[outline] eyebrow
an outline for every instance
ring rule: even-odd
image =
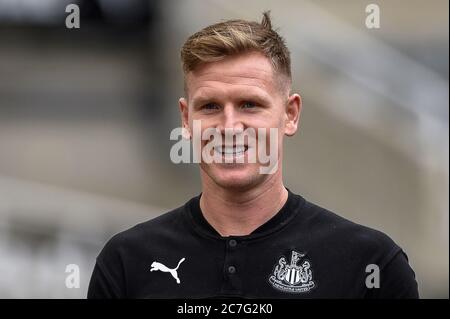
[[[195,96],[192,100],[193,107],[194,106],[200,106],[212,101],[214,98],[204,95],[196,97]]]
[[[233,98],[234,100],[245,101],[255,101],[264,104],[269,104],[269,100],[267,95],[266,94],[248,93],[243,92],[245,93],[241,94],[237,94],[238,98]],[[217,102],[218,99],[213,96],[214,95],[207,94],[203,94],[196,97],[193,97],[192,102],[193,106],[200,106],[206,104],[206,103]]]

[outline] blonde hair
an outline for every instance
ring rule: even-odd
[[[257,51],[263,53],[270,61],[275,71],[283,75],[291,82],[291,66],[290,53],[286,45],[284,40],[277,32],[273,30],[270,17],[270,12],[264,12],[261,23],[243,20],[230,20],[210,25],[190,36],[184,44],[181,50],[181,60],[185,75],[201,64],[221,60],[228,56],[234,55],[250,51]]]

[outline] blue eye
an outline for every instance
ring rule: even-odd
[[[242,108],[252,108],[256,107],[256,104],[252,102],[246,102],[242,104]]]
[[[219,106],[217,104],[213,103],[207,103],[209,104],[205,104],[202,108],[208,110],[212,110],[219,109]]]

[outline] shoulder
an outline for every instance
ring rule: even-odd
[[[321,253],[327,256],[329,263],[340,269],[344,269],[351,272],[362,287],[367,287],[367,278],[376,268],[366,268],[370,266],[376,266],[378,273],[382,273],[381,278],[378,284],[381,289],[370,289],[364,290],[364,297],[369,298],[418,298],[418,287],[414,272],[408,262],[408,256],[388,235],[380,231],[351,221],[313,203],[307,202],[303,210],[305,222],[305,226],[310,232]]]
[[[153,255],[159,250],[164,249],[166,243],[179,236],[181,231],[186,228],[183,223],[183,219],[184,205],[145,222],[138,224],[111,237],[107,242],[97,257],[96,262],[89,289],[89,296],[93,297],[98,296],[116,296],[120,297],[127,296],[127,278],[132,278],[136,265],[138,268],[140,263],[153,259]]]
[[[111,237],[106,243],[100,253],[99,257],[110,257],[110,255],[115,255],[128,254],[135,250],[144,248],[151,243],[153,244],[159,241],[163,241],[175,236],[185,229],[183,213],[185,209],[185,205],[184,205],[164,213],[157,217],[138,224],[130,228],[120,232]]]
[[[383,232],[351,221],[335,213],[316,204],[306,201],[303,211],[305,215],[305,226],[317,240],[329,243],[338,249],[347,250],[351,250],[353,253],[358,252],[362,255],[366,255],[378,260],[382,259],[386,261],[395,256],[401,249],[394,241],[393,239]]]

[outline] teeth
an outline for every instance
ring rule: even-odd
[[[245,146],[228,147],[218,146],[216,148],[215,146],[215,151],[222,154],[229,155],[240,155],[244,153],[245,151]]]

